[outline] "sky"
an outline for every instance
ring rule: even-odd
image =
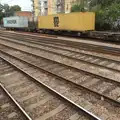
[[[32,3],[31,0],[0,0],[1,3],[4,4],[9,4],[10,6],[13,5],[19,5],[22,9],[22,11],[31,11],[32,7],[31,6]]]

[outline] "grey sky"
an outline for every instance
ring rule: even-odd
[[[25,11],[31,11],[32,7],[31,6],[32,3],[31,0],[0,0],[2,4],[7,3],[5,4],[13,5],[17,5],[21,6],[22,10]]]

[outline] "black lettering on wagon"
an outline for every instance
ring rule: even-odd
[[[54,27],[59,27],[59,17],[55,17],[53,18],[54,20]]]
[[[18,22],[15,20],[7,20],[7,24],[16,24]]]

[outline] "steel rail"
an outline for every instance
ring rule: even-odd
[[[88,53],[77,52],[73,50],[69,50],[64,48],[60,48],[59,46],[57,47],[49,45],[46,45],[43,40],[40,42],[44,42],[43,43],[35,42],[32,41],[32,42],[28,40],[22,40],[22,42],[24,42],[28,43],[26,42],[31,43],[36,45],[37,43],[37,45],[40,44],[40,45],[49,47],[62,50],[67,50],[65,51],[71,52],[71,51],[77,54],[81,54],[86,55],[93,57],[95,57],[99,59],[102,59],[114,62],[119,63],[120,63],[120,61],[118,60],[111,59],[104,57],[102,57],[94,55],[86,54]],[[47,52],[51,52],[53,51],[42,49],[43,48],[34,47],[30,45],[26,45],[22,43],[18,42],[13,38],[12,37],[13,41],[8,40],[8,38],[1,38],[5,40],[5,41],[9,41],[15,43],[20,44],[31,47],[32,48],[34,48],[46,51],[46,52],[49,51]],[[87,62],[89,61],[82,60],[77,58],[73,58],[75,59],[81,61],[79,60]],[[97,63],[93,63],[90,62],[88,63],[95,64],[97,65]],[[60,53],[53,52],[55,55],[55,53],[58,54]],[[71,55],[70,57],[72,58]],[[47,44],[49,44],[48,42]],[[101,64],[100,66],[102,66]],[[21,39],[20,38],[20,40],[21,40]],[[65,55],[64,54],[64,56],[65,56]],[[107,66],[107,68],[108,68],[108,67]],[[112,68],[111,67],[111,69],[112,69]],[[114,70],[115,70],[115,69],[114,68]]]
[[[65,43],[65,46],[67,42],[67,45],[72,47],[79,48],[81,46],[87,48],[89,47],[90,49],[92,47],[96,50],[88,49],[92,51],[93,51],[97,50],[95,51],[102,52],[100,51],[104,52],[116,55],[120,55],[119,52],[120,54],[120,49],[118,48],[116,48],[105,46],[100,45],[102,46],[98,45],[96,45],[88,43],[85,43],[73,41],[69,41],[63,40],[52,38],[52,41],[51,42],[54,42]],[[26,36],[28,36],[32,38],[39,38],[37,39],[43,38],[48,40],[45,41],[49,41],[50,43],[50,38],[39,37],[27,35],[23,35]],[[17,33],[9,33],[12,34],[16,34],[19,35]],[[113,52],[114,50],[114,54]],[[87,44],[87,47],[86,46]],[[104,51],[105,50],[107,51]]]
[[[85,62],[85,63],[94,65],[108,69],[118,72],[120,72],[120,70],[119,70],[112,68],[97,64],[98,63],[92,63],[88,61],[82,60],[78,58],[72,57],[66,54],[65,55],[60,53],[55,52],[51,50],[47,50],[37,47],[32,46],[30,45],[26,45],[22,43],[16,41],[12,41],[4,39],[4,40],[19,44],[29,47],[34,48],[40,50],[44,50],[42,51],[48,52],[59,55],[64,56],[68,58],[83,62]],[[38,43],[32,42],[28,40],[27,42],[25,41],[23,41],[27,43],[28,41],[28,43],[37,44],[38,46],[38,44],[42,46],[45,46],[57,49],[64,50],[70,52],[74,52],[72,53],[79,54],[86,55],[90,57],[96,57],[96,58],[104,60],[113,62],[120,63],[120,61],[119,60],[115,60],[103,57],[92,55],[85,53],[77,52],[72,50],[64,49],[66,48],[61,48],[53,46],[47,45],[43,42],[42,44],[40,43]]]
[[[44,38],[45,41],[43,42],[47,43],[48,42],[53,43],[57,45],[59,45],[66,46],[64,45],[66,44],[62,43],[53,42],[49,40],[50,41],[45,40],[45,38]],[[1,36],[5,37],[14,38],[14,35],[10,36],[2,35]],[[24,39],[28,38],[26,39],[32,39],[33,38],[24,37],[22,36],[22,38]],[[35,40],[33,41],[39,42],[43,40],[44,39],[41,40]],[[18,36],[16,37],[21,37],[21,36]],[[22,41],[23,41],[24,40],[22,40]],[[31,40],[31,41],[32,41],[33,40]],[[68,45],[68,47],[69,47],[69,46]]]
[[[98,65],[100,64],[90,62],[88,61],[82,60],[78,58],[72,57],[66,54],[66,55],[59,53],[49,50],[41,49],[43,48],[35,47],[30,45],[26,45],[22,43],[15,41],[13,41],[7,40],[3,38],[5,41],[9,41],[10,42],[19,44],[29,47],[33,48],[47,52],[51,52],[50,53],[58,55],[63,56],[70,59],[82,62],[87,63],[87,64],[97,66],[101,68],[110,70],[116,72],[120,72],[120,70],[113,68],[107,67],[103,65]],[[87,56],[95,57],[99,59],[103,59],[107,61],[115,62],[120,64],[120,61],[115,60],[107,58],[100,57],[98,56],[90,55],[85,53],[81,53],[70,50],[65,50],[70,52],[71,51],[78,54],[89,55]],[[44,45],[42,46],[46,46],[48,45]],[[0,44],[5,45],[1,43],[0,43]],[[29,40],[28,42],[30,43]],[[62,49],[64,48],[59,48]]]
[[[18,57],[11,55],[1,50],[0,50],[3,54],[7,54],[6,55],[18,60],[27,64],[34,67],[35,68],[40,69],[42,71],[54,76],[58,78],[66,81],[73,84],[77,87],[79,88],[80,87],[88,91],[97,95],[101,98],[103,97],[104,98],[107,100],[111,101],[117,105],[120,106],[120,102],[111,98],[100,93],[94,91],[88,88],[76,83],[65,78],[55,74],[56,73],[54,73],[50,71],[48,71],[42,68],[37,66],[38,65],[34,65],[31,63]]]
[[[11,62],[0,56],[0,58],[7,62],[16,68],[18,68],[16,69],[20,71],[36,82],[40,84],[48,90],[52,92],[58,96],[66,101],[72,105],[77,109],[78,109],[88,115],[91,119],[96,120],[101,120],[101,119],[92,113],[88,111],[81,106],[72,101],[58,92],[52,88],[40,81],[34,77],[30,74],[25,71],[17,66]]]
[[[10,46],[2,44],[2,45],[11,49],[17,50],[25,53],[31,55],[44,59],[55,63],[59,64],[63,66],[63,65],[67,67],[69,67],[78,71],[81,71],[90,75],[97,76],[99,78],[101,78],[108,82],[110,82],[110,81],[117,84],[120,84],[120,82],[113,79],[109,78],[99,75],[96,74],[91,72],[87,71],[74,67],[73,67],[69,65],[63,64],[59,62],[51,60],[52,59],[45,58],[45,57],[34,54],[27,51],[27,52],[18,48],[14,48]],[[67,56],[65,56],[67,58],[74,60],[76,60],[76,58],[72,58]],[[105,68],[109,70],[111,70],[111,68],[107,68],[103,66],[100,66],[101,68]],[[59,55],[64,57],[64,56],[64,55],[62,55],[58,53],[55,54],[58,55]],[[114,70],[112,71],[120,72],[119,70]],[[84,61],[82,62],[86,63],[88,62]],[[43,50],[46,51],[47,53],[47,50]],[[2,51],[1,48],[0,50]],[[53,53],[55,52],[50,52]],[[90,64],[92,63],[87,63]],[[94,66],[94,63],[93,64]]]
[[[102,45],[97,45],[89,43],[85,43],[73,41],[62,40],[61,42],[61,39],[57,39],[59,38],[55,39],[57,38],[53,38],[53,42],[58,42],[63,44],[63,42],[66,46],[66,42],[68,46],[68,43],[74,46],[71,47],[76,46],[80,47],[79,46],[79,45],[82,46],[84,45],[85,48],[87,44],[91,49],[91,47],[95,48],[99,49],[97,48],[105,50],[109,52],[112,52],[117,53],[117,51],[119,55],[120,51],[120,48],[116,48]],[[48,39],[46,40],[50,42],[49,39],[51,38],[45,38]],[[37,36],[32,36],[32,38],[34,38]],[[40,38],[40,37],[36,37],[38,38]],[[43,38],[42,36],[41,38]]]
[[[0,85],[0,86],[9,97],[12,101],[14,104],[15,102],[15,104],[18,108],[24,115],[28,120],[32,120],[32,119],[25,111],[19,104],[12,96],[7,90],[1,82]],[[1,57],[0,56],[0,58],[1,58]]]
[[[79,51],[79,52],[74,50],[70,50],[66,48],[61,48],[59,44],[59,46],[55,46],[54,44],[54,46],[50,45],[51,43],[50,44],[48,40],[47,44],[44,43],[47,43],[43,41],[45,40],[40,40],[40,42],[37,42],[33,40],[22,40],[22,41],[27,43],[28,41],[28,43],[37,44],[44,46],[45,46],[56,49],[64,50],[69,52],[73,52],[77,54],[82,54],[94,57],[97,57],[103,59],[107,59],[113,61],[115,60],[113,60],[108,58],[104,58],[99,56],[93,55],[87,53],[83,53]],[[116,62],[120,62],[120,61],[116,61]],[[14,39],[14,38],[13,37],[13,39]],[[21,40],[21,39],[20,38],[20,40]],[[41,44],[41,42],[42,42],[42,43]]]

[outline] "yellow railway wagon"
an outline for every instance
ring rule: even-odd
[[[72,31],[82,31],[95,30],[95,13],[93,12],[76,12],[74,13],[63,14],[59,14],[44,16],[39,16],[38,19],[38,29],[42,29],[55,30],[65,30],[69,31],[67,30]]]

